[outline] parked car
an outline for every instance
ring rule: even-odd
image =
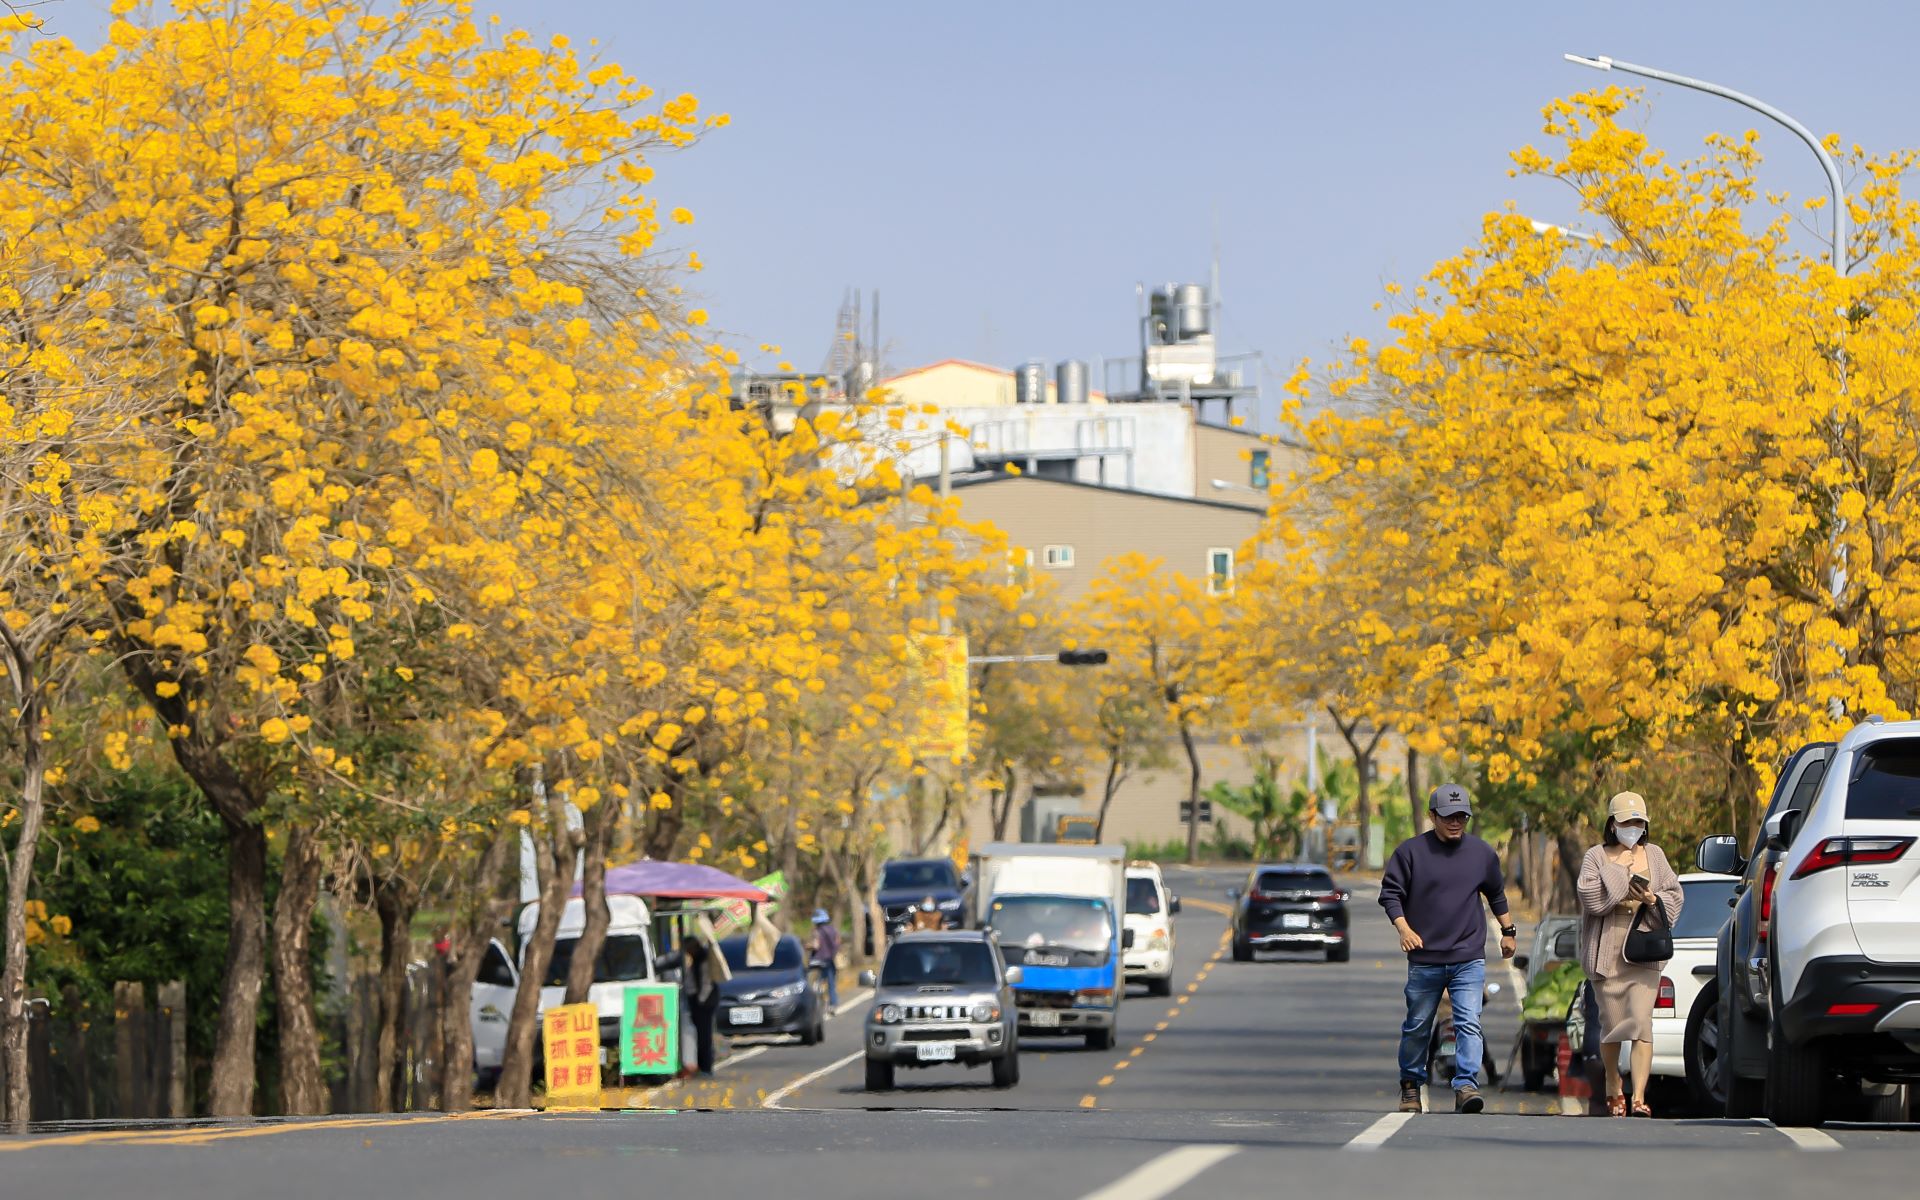
[[[885,1092],[894,1086],[896,1068],[951,1064],[990,1065],[995,1088],[1014,1087],[1020,1076],[1013,985],[1021,981],[1022,968],[1005,966],[994,939],[983,930],[905,932],[889,946],[880,973],[862,972],[860,984],[876,989],[864,1028],[866,1089]]]
[[[1772,968],[1765,1113],[1777,1125],[1820,1125],[1831,1117],[1897,1120],[1907,1116],[1906,1084],[1920,1084],[1920,849],[1920,721],[1886,722],[1871,719],[1842,737],[1807,808],[1776,813],[1764,826],[1769,846],[1784,852],[1775,876],[1767,938]]]
[[[1235,962],[1251,961],[1255,950],[1324,950],[1328,962],[1346,962],[1350,957],[1348,902],[1352,893],[1337,886],[1326,868],[1313,864],[1272,864],[1254,867],[1243,886],[1228,893],[1236,902],[1231,919],[1231,947]]]
[[[1771,970],[1766,943],[1781,851],[1770,847],[1765,829],[1784,812],[1805,812],[1823,779],[1834,744],[1822,742],[1801,747],[1783,763],[1751,850],[1743,855],[1737,837],[1707,837],[1696,850],[1696,864],[1702,872],[1740,875],[1731,912],[1717,939],[1714,977],[1705,984],[1691,1011],[1685,1039],[1690,1087],[1706,1103],[1704,1108],[1739,1120],[1763,1115],[1763,1084],[1767,1073]]]
[[[889,939],[910,924],[921,902],[931,895],[934,900],[944,928],[959,928],[963,923],[970,891],[969,881],[950,858],[896,859],[884,863],[876,897],[884,919],[886,935]]]
[[[1176,931],[1171,917],[1179,911],[1179,897],[1167,891],[1158,863],[1134,862],[1126,868],[1126,908],[1123,927],[1132,933],[1132,941],[1123,958],[1126,980],[1143,982],[1150,996],[1171,995]]]
[[[626,984],[656,981],[649,912],[641,898],[628,895],[608,895],[610,923],[595,966],[588,998],[599,1010],[601,1065],[619,1062],[619,1027]],[[539,917],[539,903],[529,903],[521,909],[517,924],[519,954],[512,956],[498,940],[491,942],[482,962],[470,999],[470,1025],[474,1043],[474,1066],[481,1086],[491,1086],[501,1067],[525,944],[532,934]],[[575,896],[564,907],[540,993],[539,1012],[562,1003],[574,951],[585,925],[585,901]]]
[[[1659,982],[1652,1022],[1654,1049],[1652,1074],[1656,1077],[1687,1081],[1686,1034],[1690,1016],[1707,980],[1714,977],[1718,935],[1729,919],[1739,878],[1729,874],[1689,873],[1678,876],[1684,894],[1681,914],[1671,929],[1675,951]],[[1711,1096],[1697,1093],[1690,1098],[1695,1111],[1719,1114]]]
[[[798,938],[790,934],[777,939],[770,964],[758,966],[748,964],[748,938],[744,935],[721,939],[720,946],[732,977],[720,986],[720,1001],[715,1017],[715,1032],[732,1037],[751,1035],[794,1035],[805,1045],[817,1045],[824,1037],[826,1005],[810,974],[805,950]]]

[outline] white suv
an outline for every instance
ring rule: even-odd
[[[1167,891],[1158,864],[1139,860],[1129,864],[1126,870],[1126,908],[1123,927],[1134,935],[1123,955],[1126,981],[1144,983],[1150,995],[1169,996],[1172,990],[1174,935],[1172,916],[1179,908],[1179,899]]]
[[[1872,718],[1838,742],[1824,780],[1805,813],[1786,811],[1768,819],[1768,843],[1784,851],[1773,893],[1768,937],[1773,965],[1766,1112],[1779,1125],[1810,1125],[1855,1114],[1839,1111],[1859,1097],[1867,1119],[1899,1119],[1906,1104],[1901,1085],[1920,1085],[1920,735],[1920,721],[1889,723]]]

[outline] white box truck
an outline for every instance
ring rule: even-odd
[[[990,842],[974,852],[973,926],[993,932],[1007,965],[1022,967],[1023,977],[1014,988],[1021,1035],[1080,1035],[1093,1048],[1111,1048],[1117,1041],[1117,1019],[1124,991],[1123,951],[1132,934],[1124,928],[1126,883],[1124,846]]]

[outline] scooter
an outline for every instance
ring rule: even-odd
[[[1454,1078],[1457,1051],[1450,997],[1443,995],[1435,1017],[1428,1056],[1428,1079],[1443,1086]],[[1485,1037],[1483,1024],[1482,1048],[1483,1052],[1482,1077],[1487,1088],[1496,1087],[1500,1080],[1491,1051],[1490,1039]],[[1483,992],[1483,1014],[1485,1010],[1485,1002],[1500,994],[1501,986],[1497,983],[1487,983]]]

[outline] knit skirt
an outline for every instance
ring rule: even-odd
[[[1653,1038],[1652,1015],[1661,974],[1658,966],[1623,962],[1615,966],[1614,973],[1597,981],[1596,994],[1602,1043],[1651,1042]]]

